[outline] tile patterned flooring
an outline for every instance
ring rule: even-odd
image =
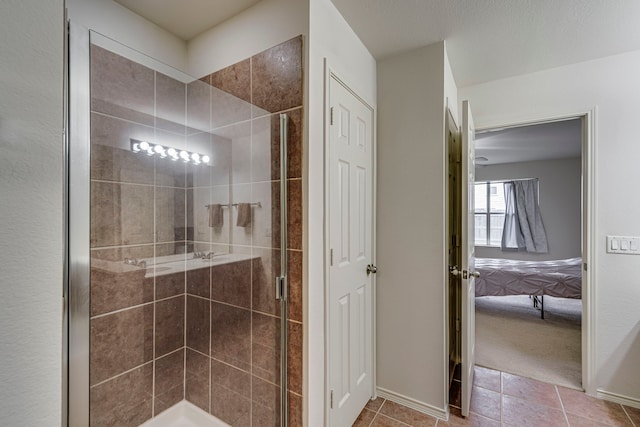
[[[464,419],[460,414],[460,381],[454,380],[451,388],[450,403],[450,416],[447,422],[443,421],[390,401],[380,398],[369,402],[352,427],[461,427],[465,426],[480,427],[602,427],[620,426],[640,427],[640,409],[630,407],[590,397],[578,391],[503,372],[493,370],[477,366],[471,400],[470,416]]]

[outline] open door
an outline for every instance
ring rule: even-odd
[[[469,102],[465,100],[462,107],[463,111],[462,129],[461,201],[462,224],[461,247],[462,300],[461,323],[461,355],[462,415],[468,417],[474,376],[475,326],[475,278],[480,275],[475,271],[474,242],[475,238],[474,193],[475,169],[475,129],[470,109]]]

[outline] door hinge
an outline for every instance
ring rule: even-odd
[[[333,409],[334,401],[334,392],[335,391],[331,390],[330,395],[330,408]]]
[[[334,107],[331,107],[330,110],[330,125],[333,125],[334,123]]]
[[[330,249],[330,266],[333,266],[333,256],[334,252],[333,249]]]
[[[583,263],[583,267],[584,271],[587,271],[587,263]]]

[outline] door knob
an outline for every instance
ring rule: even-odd
[[[457,276],[461,273],[457,266],[449,266],[449,271],[453,276]]]
[[[474,278],[478,278],[480,277],[480,273],[476,271],[472,271],[474,272],[470,272],[470,276],[473,276]]]
[[[376,274],[377,272],[377,267],[375,265],[369,264],[366,269],[367,273],[367,275],[372,274],[370,273]]]

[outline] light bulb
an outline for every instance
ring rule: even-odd
[[[166,157],[166,155],[167,155],[163,146],[161,145],[156,145],[154,148],[155,153],[159,154],[162,158]]]
[[[140,149],[144,151],[146,151],[150,148],[150,144],[148,142],[144,141],[140,141],[139,146]]]
[[[192,153],[191,158],[196,165],[200,163],[200,155],[197,153]]]
[[[186,164],[187,161],[188,163],[190,158],[190,157],[188,152],[183,150],[183,151],[180,152],[180,156]]]
[[[202,162],[205,163],[209,163],[210,159],[210,157],[206,155],[205,154],[202,158]]]
[[[137,143],[133,143],[132,147],[132,151],[136,152],[140,152],[141,150],[139,144],[139,143],[135,142]]]
[[[167,150],[167,154],[171,157],[171,160],[175,161],[179,158],[178,153],[174,148],[170,148]]]

